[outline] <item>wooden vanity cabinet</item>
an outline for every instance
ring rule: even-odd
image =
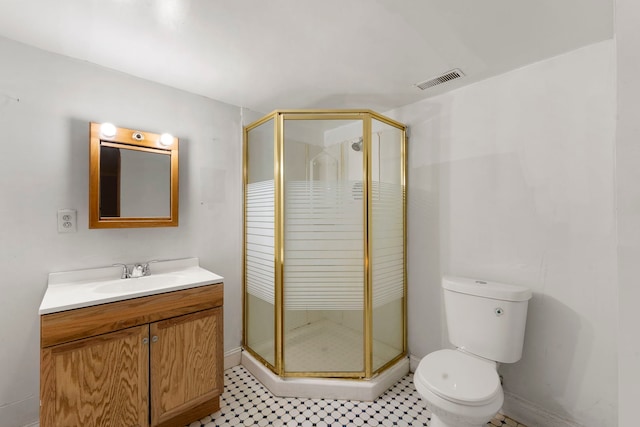
[[[50,314],[41,316],[41,346],[40,427],[79,426],[181,426],[219,410],[219,397],[223,390],[222,315],[223,286],[221,283]]]

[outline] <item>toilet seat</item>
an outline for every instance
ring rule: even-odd
[[[422,359],[414,375],[414,382],[418,382],[437,396],[449,401],[463,405],[476,406],[482,406],[496,397],[501,391],[500,379],[495,369],[491,364],[470,355],[465,354],[460,351],[444,349],[431,353]]]

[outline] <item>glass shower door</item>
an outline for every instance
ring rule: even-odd
[[[362,145],[363,123],[360,119],[331,120],[311,118],[303,120],[293,115],[284,115],[284,273],[284,370],[286,375],[323,376],[364,376],[364,238],[363,163]]]

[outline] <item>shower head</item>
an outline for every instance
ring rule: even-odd
[[[351,144],[351,147],[354,151],[359,152],[363,149],[362,148],[363,139],[364,138],[360,137]]]

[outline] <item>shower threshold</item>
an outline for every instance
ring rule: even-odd
[[[281,397],[325,398],[331,399],[373,401],[409,372],[409,361],[406,357],[401,359],[392,366],[370,379],[345,379],[306,377],[280,377],[267,368],[247,351],[243,351],[241,364],[275,395]],[[335,369],[337,362],[347,370],[360,370],[362,365],[362,346],[352,344],[358,341],[358,332],[325,320],[307,325],[290,331],[285,347],[289,353],[287,365],[292,372],[310,370],[311,365],[316,372]],[[390,360],[397,354],[397,350],[375,341],[374,367],[383,365],[383,359]],[[267,351],[261,352],[259,348],[255,348],[259,353],[266,355]],[[342,360],[337,361],[336,357]]]
[[[241,364],[273,394],[279,397],[297,397],[317,399],[372,401],[381,395],[409,372],[409,358],[403,358],[380,374],[370,379],[365,380],[310,378],[291,377],[283,378],[275,374],[261,363],[248,352],[243,350]]]

